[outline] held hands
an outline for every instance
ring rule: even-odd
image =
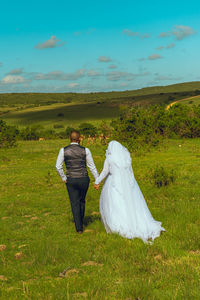
[[[94,184],[94,188],[97,190],[99,190],[99,184]]]

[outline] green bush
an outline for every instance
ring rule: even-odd
[[[16,138],[19,132],[17,128],[14,126],[8,126],[5,121],[1,120],[0,121],[0,148],[4,148],[16,146]]]
[[[56,132],[56,138],[64,139],[68,139],[69,138],[69,134],[67,135],[65,131],[59,131],[61,132]]]
[[[110,137],[112,133],[112,128],[104,121],[103,120],[99,127],[99,129],[100,133],[101,133],[105,136],[106,136]]]
[[[157,166],[153,172],[152,171],[151,177],[153,180],[155,186],[159,188],[163,186],[167,186],[175,181],[175,174],[174,170],[171,170],[169,171],[163,168],[165,167],[162,166]]]
[[[68,138],[73,130],[77,130],[74,128],[69,126],[66,128],[65,135],[67,138]]]
[[[54,124],[54,126],[53,126],[55,129],[60,128],[64,128],[64,125],[62,124]]]
[[[112,122],[111,125],[114,129],[112,138],[116,139],[126,144],[130,150],[136,150],[142,147],[146,147],[146,149],[159,145],[163,138],[172,138],[176,137],[181,138],[193,138],[200,137],[200,106],[188,106],[180,104],[175,104],[168,110],[166,110],[165,106],[152,106],[145,108],[132,108],[123,112],[120,117]]]
[[[59,113],[58,112],[57,117],[64,117],[64,114],[63,113]]]
[[[27,127],[21,130],[20,133],[20,138],[24,140],[38,140],[41,135],[41,126],[27,126]]]
[[[46,139],[53,139],[57,137],[55,130],[49,129],[47,129],[40,132],[40,137],[42,137]]]
[[[80,123],[79,129],[80,133],[86,136],[95,136],[97,133],[97,128],[93,125],[89,123],[82,123],[81,125]]]

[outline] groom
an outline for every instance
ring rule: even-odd
[[[71,132],[70,137],[71,142],[70,145],[60,149],[57,159],[56,166],[57,171],[62,180],[66,184],[70,200],[71,206],[75,224],[76,230],[79,234],[83,232],[83,222],[85,210],[85,199],[86,195],[89,185],[90,180],[88,174],[86,165],[88,166],[96,181],[96,179],[99,175],[93,161],[92,155],[89,149],[84,147],[80,146],[80,133],[75,130]],[[65,162],[66,170],[66,176],[63,170],[63,162]]]

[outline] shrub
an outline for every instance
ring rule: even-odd
[[[136,150],[142,147],[148,148],[157,146],[165,138],[171,138],[178,137],[191,138],[200,137],[200,107],[196,106],[190,106],[179,104],[175,104],[167,111],[164,106],[153,106],[145,108],[132,108],[121,113],[121,117],[111,122],[111,126],[114,128],[112,138],[116,139],[127,144],[130,150]]]
[[[19,133],[18,129],[14,126],[9,126],[2,120],[0,120],[0,148],[4,148],[16,146],[16,138],[18,133]]]
[[[64,131],[60,131],[62,132],[56,132],[56,138],[64,139],[68,139],[69,137],[70,136],[65,134],[67,133]]]
[[[95,136],[97,133],[97,128],[93,125],[89,123],[82,123],[81,125],[80,123],[79,129],[80,133],[86,136]]]
[[[63,113],[59,113],[58,112],[57,117],[64,117],[64,114]]]
[[[64,128],[64,125],[62,124],[54,124],[54,126],[53,126],[55,129],[60,128]]]
[[[112,128],[104,121],[103,120],[99,127],[99,131],[105,136],[109,136],[110,137],[112,133]]]
[[[69,126],[66,128],[65,135],[67,137],[69,137],[72,131],[77,129],[74,128]]]
[[[113,134],[113,138],[123,142],[127,145],[130,150],[136,150],[144,146],[148,148],[152,146],[153,147],[159,143],[161,139],[161,134],[162,127],[160,130],[156,124],[156,113],[161,114],[164,108],[156,107],[151,108],[134,108],[121,114],[120,118],[112,122],[111,125],[114,129]]]
[[[42,128],[40,125],[35,125],[37,126],[28,126],[20,131],[20,137],[24,140],[35,140],[39,139],[40,136],[41,138],[41,134],[40,132]]]
[[[200,95],[200,89],[199,91],[198,89],[194,91],[195,96],[196,95]]]
[[[40,133],[39,131],[40,137],[43,137],[47,139],[52,139],[56,137],[56,133],[55,130],[49,129],[45,129],[47,130],[42,130]]]
[[[168,98],[168,101],[172,101],[176,99],[174,97],[170,95]]]
[[[169,171],[165,169],[161,166],[157,166],[153,172],[152,175],[153,181],[155,185],[155,186],[159,188],[163,186],[167,186],[175,181],[175,175],[174,170],[171,170]]]

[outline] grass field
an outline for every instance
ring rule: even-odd
[[[20,142],[17,149],[0,149],[1,165],[0,171],[1,215],[1,226],[3,234],[0,241],[1,247],[1,269],[0,273],[1,289],[0,299],[7,299],[112,299],[200,299],[199,293],[200,279],[200,242],[199,238],[200,212],[199,200],[200,196],[199,184],[200,164],[200,140],[169,140],[161,148],[141,156],[132,154],[134,173],[153,215],[156,220],[162,221],[166,232],[151,245],[146,245],[139,239],[128,240],[114,234],[107,235],[100,220],[98,205],[100,192],[95,191],[91,183],[87,196],[86,217],[86,228],[84,234],[80,236],[75,233],[70,207],[65,185],[61,181],[55,170],[55,162],[60,147],[65,146],[64,141],[59,140]],[[163,188],[156,188],[151,181],[151,170],[160,165],[169,170],[173,168],[176,172],[176,180],[174,184]],[[105,146],[94,145],[90,147],[97,167],[101,170],[104,160]],[[65,269],[69,270],[64,278],[59,277],[59,273]]]
[[[113,118],[119,116],[120,112],[119,106],[112,104],[107,103],[103,104],[89,103],[81,103],[65,104],[55,104],[47,106],[43,106],[32,108],[27,109],[20,111],[12,111],[1,118],[11,124],[17,125],[21,127],[29,125],[34,125],[38,124],[48,128],[53,128],[53,125],[57,124],[65,126],[75,126],[83,122],[89,121],[94,124],[99,124],[103,120],[107,120],[109,121]],[[63,116],[59,116],[60,113]]]
[[[167,106],[167,110],[168,109],[173,105],[177,103],[180,103],[186,105],[200,105],[200,96],[198,95],[199,96],[194,96],[190,97],[175,101],[171,103]]]
[[[184,83],[167,86],[161,86],[145,88],[131,91],[81,94],[71,93],[50,93],[20,93],[0,94],[0,118],[4,120],[9,124],[19,126],[19,128],[31,125],[41,125],[46,128],[53,129],[55,125],[63,125],[64,129],[67,126],[76,126],[83,122],[90,122],[98,126],[102,120],[110,121],[115,117],[119,116],[121,107],[144,106],[159,104],[167,105],[172,103],[185,101],[186,104],[191,104],[191,100],[195,104],[199,104],[199,96],[195,97],[196,93],[200,91],[200,82],[188,82]],[[62,117],[58,115],[62,113]]]
[[[189,105],[199,105],[200,103],[200,96],[198,95],[199,96],[188,97],[188,98],[177,101],[179,103]]]
[[[111,101],[130,99],[134,100],[133,97],[148,96],[152,96],[151,98],[156,95],[165,96],[164,94],[172,95],[176,96],[176,94],[188,94],[200,89],[200,81],[192,82],[187,82],[169,85],[167,86],[156,86],[144,88],[136,90],[131,90],[116,92],[107,92],[85,93],[10,93],[0,94],[0,107],[5,106],[13,106],[17,107],[22,104],[27,106],[32,104],[39,105],[46,105],[54,103],[84,102]]]

